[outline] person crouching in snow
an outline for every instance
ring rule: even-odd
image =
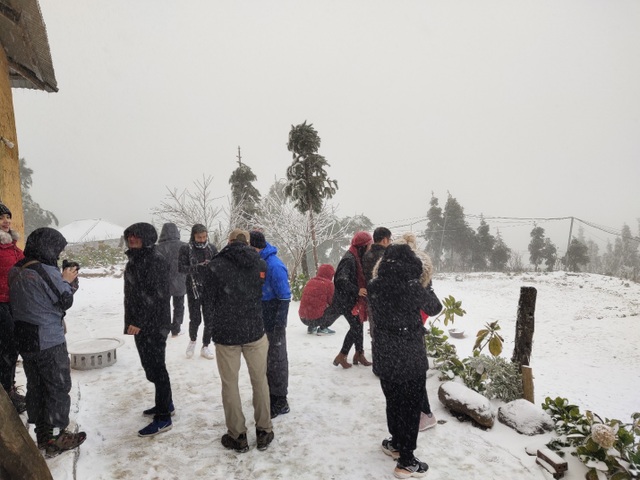
[[[337,317],[335,315],[329,316],[324,315],[328,308],[333,302],[334,289],[333,278],[335,271],[332,265],[328,264],[321,264],[318,269],[317,275],[309,280],[303,289],[298,313],[303,324],[307,326],[307,334],[330,335],[336,332],[328,328],[333,324]]]
[[[128,258],[124,274],[124,334],[134,335],[135,343],[146,378],[155,385],[155,406],[143,411],[143,415],[153,417],[153,422],[138,432],[139,436],[145,437],[164,432],[172,428],[171,417],[175,411],[173,403],[170,380],[165,361],[166,341],[171,328],[170,287],[170,267],[168,261],[156,251],[155,244],[158,237],[153,225],[146,223],[136,223],[125,229],[124,236],[129,250],[125,252]]]
[[[377,275],[368,285],[368,296],[369,304],[376,322],[376,332],[373,338],[373,358],[380,380],[381,387],[386,399],[387,424],[391,437],[383,440],[381,446],[384,453],[398,460],[393,474],[398,478],[420,477],[426,474],[428,465],[414,457],[428,365],[424,339],[425,329],[422,323],[420,310],[428,310],[433,295],[419,281],[424,267],[409,245],[389,245],[378,266]]]

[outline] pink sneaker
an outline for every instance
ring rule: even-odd
[[[421,414],[419,426],[419,431],[423,431],[427,430],[436,426],[437,422],[437,421],[433,413],[426,414],[422,411]]]

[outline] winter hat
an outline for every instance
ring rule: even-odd
[[[365,246],[373,242],[372,236],[369,233],[364,231],[360,231],[355,234],[350,244],[355,247],[360,247]]]
[[[9,208],[5,205],[1,203],[0,204],[0,215],[4,215],[6,214],[10,217],[8,218],[12,218],[12,214]]]
[[[67,242],[63,235],[58,231],[52,228],[47,227],[43,227],[35,230],[28,236],[25,247],[24,252],[25,257],[37,260],[44,264],[57,267],[57,262],[60,254],[66,246]]]
[[[248,231],[239,228],[235,228],[230,234],[228,240],[230,242],[240,242],[248,245],[249,243],[250,235]]]
[[[266,248],[266,240],[264,235],[261,231],[254,230],[250,232],[250,245],[255,248],[262,249]]]
[[[123,237],[127,239],[131,236],[135,236],[142,239],[142,243],[143,247],[150,247],[155,244],[158,238],[157,232],[154,226],[148,223],[144,222],[140,222],[131,225],[125,229]]]

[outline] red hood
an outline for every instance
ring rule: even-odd
[[[317,274],[318,277],[324,278],[330,281],[332,280],[335,273],[335,270],[333,266],[329,264],[323,264],[319,266]]]

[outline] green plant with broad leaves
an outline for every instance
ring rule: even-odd
[[[501,328],[497,321],[485,324],[485,328],[478,331],[476,337],[476,341],[473,348],[474,352],[474,356],[480,354],[484,348],[488,345],[489,352],[495,357],[498,357],[501,353],[503,349],[503,344],[504,340],[501,335],[497,333]]]
[[[450,295],[442,300],[443,309],[434,319],[432,323],[440,319],[440,317],[444,317],[443,322],[446,327],[450,322],[453,325],[456,316],[462,317],[467,312],[461,308],[462,301],[456,301],[452,295]]]
[[[640,478],[640,413],[636,412],[632,416],[632,422],[626,424],[617,419],[605,420],[590,411],[582,414],[577,406],[572,404],[565,398],[558,397],[554,399],[547,397],[542,407],[550,414],[555,424],[555,431],[559,436],[547,445],[563,456],[566,450],[574,449],[571,454],[577,456],[589,469],[586,476],[587,480],[630,480]]]

